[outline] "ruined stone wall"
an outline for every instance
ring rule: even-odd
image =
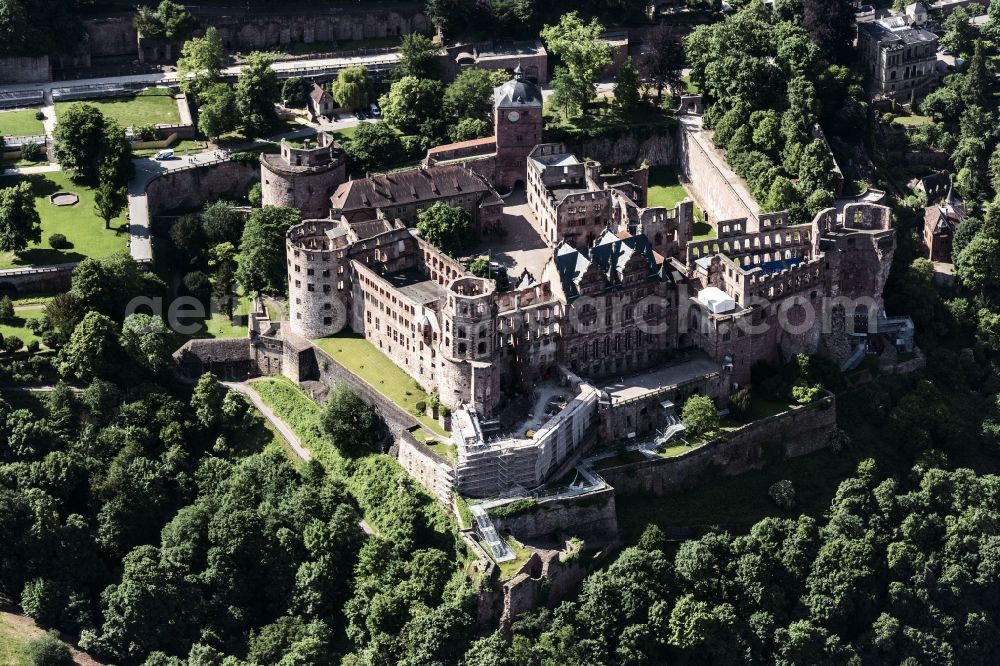
[[[677,163],[680,171],[689,182],[695,185],[694,196],[701,199],[698,203],[705,209],[719,211],[718,214],[727,218],[756,217],[755,212],[751,210],[733,188],[725,176],[714,163],[705,150],[682,124],[678,130],[678,144]]]
[[[167,172],[151,181],[147,186],[147,199],[150,215],[158,215],[170,210],[192,209],[217,199],[238,200],[244,199],[253,183],[259,180],[259,167],[256,162],[228,161],[203,166]]]
[[[138,35],[133,23],[132,17],[120,17],[95,18],[83,21],[83,26],[89,38],[90,56],[95,57],[120,57],[135,58],[138,53]]]
[[[403,35],[413,32],[431,32],[431,24],[424,14],[420,2],[410,5],[400,5],[390,10],[361,6],[355,10],[341,8],[336,13],[320,14],[303,14],[291,16],[269,15],[258,15],[246,17],[222,16],[210,16],[200,17],[201,27],[215,26],[227,50],[246,52],[261,49],[276,47],[298,42],[305,43],[357,40]]]
[[[447,508],[451,502],[451,485],[446,475],[441,468],[442,464],[450,468],[450,463],[438,456],[428,448],[419,442],[408,432],[403,431],[398,438],[397,459],[402,467],[433,496],[442,501]]]
[[[45,82],[52,80],[49,55],[30,57],[16,57],[0,58],[0,83],[22,83]]]
[[[538,542],[556,542],[572,537],[582,538],[590,543],[608,543],[617,540],[618,529],[615,505],[615,489],[607,488],[595,492],[573,497],[542,500],[528,512],[509,518],[494,518],[494,524],[500,533],[508,532],[520,541],[527,543]]]
[[[314,170],[297,172],[283,169],[278,164],[270,163],[262,160],[260,168],[262,204],[290,207],[300,209],[303,219],[317,219],[327,217],[330,207],[330,198],[340,184],[346,181],[346,164],[343,160],[329,164],[328,168],[318,167]]]
[[[758,421],[678,456],[623,465],[600,470],[601,476],[621,495],[651,494],[658,496],[682,490],[694,486],[710,473],[720,472],[726,475],[734,475],[767,465],[769,452],[764,449],[777,446],[785,458],[801,456],[824,448],[829,444],[828,436],[836,426],[835,398],[831,394],[818,402]]]
[[[665,129],[652,134],[645,132],[632,132],[618,137],[575,140],[569,137],[563,140],[573,153],[598,161],[605,167],[633,167],[644,162],[651,166],[675,166],[678,161],[677,143],[674,132]]]

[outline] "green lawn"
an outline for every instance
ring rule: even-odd
[[[94,192],[87,187],[74,183],[64,171],[47,173],[11,176],[0,178],[0,187],[9,187],[25,180],[31,183],[36,199],[36,207],[41,219],[41,243],[33,244],[17,255],[10,253],[0,253],[0,269],[20,266],[54,264],[78,261],[88,257],[101,258],[127,249],[128,230],[125,212],[111,222],[111,229],[104,229],[104,222],[94,212]],[[58,191],[72,191],[80,197],[75,205],[63,207],[52,204],[47,197]],[[72,245],[69,249],[55,250],[48,245],[48,237],[54,233],[64,234]]]
[[[0,323],[0,334],[5,338],[11,336],[15,336],[19,338],[26,344],[35,341],[41,342],[40,338],[33,333],[27,326],[28,321],[41,318],[44,310],[44,306],[40,306],[16,311],[14,320],[10,322]]]
[[[687,197],[687,193],[679,182],[676,174],[670,167],[658,167],[650,168],[647,201],[648,207],[656,207],[673,208],[681,201]]]
[[[693,226],[693,240],[708,240],[716,237],[716,231],[706,222],[700,220],[696,220]]]
[[[0,614],[0,664],[7,666],[27,666],[31,664],[25,650],[29,638],[22,633],[8,618],[5,614]]]
[[[915,127],[930,124],[934,122],[932,117],[923,115],[912,115],[908,116],[900,116],[894,117],[894,123],[908,127]]]
[[[699,94],[700,90],[697,85],[692,82],[689,75],[682,76],[682,79],[687,93],[694,95]]]
[[[176,124],[181,121],[176,101],[168,89],[151,88],[130,96],[108,99],[87,100],[85,103],[98,107],[104,115],[115,120],[123,127],[137,127],[160,124]],[[57,119],[63,115],[69,106],[80,102],[60,102],[55,105]]]
[[[550,112],[548,108],[544,109],[546,138],[550,141],[569,141],[591,138],[613,138],[629,135],[638,135],[645,138],[651,134],[668,132],[676,126],[676,120],[670,113],[651,104],[642,104],[639,108],[624,114],[608,100],[601,100],[590,103],[579,118],[564,118]]]
[[[506,580],[514,576],[518,571],[528,560],[532,554],[533,550],[522,547],[516,540],[507,535],[506,540],[511,549],[515,554],[515,559],[504,562],[498,563],[500,580]]]
[[[247,337],[248,333],[247,324],[244,319],[249,313],[251,308],[251,299],[247,297],[241,297],[238,307],[234,311],[234,320],[230,320],[228,316],[221,312],[213,313],[211,317],[205,321],[205,332],[195,337],[218,338],[240,338]]]
[[[338,142],[340,142],[342,145],[351,141],[353,138],[360,124],[356,125],[345,127],[332,132],[332,134]]]
[[[42,121],[36,119],[37,109],[22,109],[9,111],[0,112],[0,135],[5,136],[32,136],[44,134],[44,129]]]
[[[409,413],[414,414],[417,401],[428,401],[428,395],[423,389],[417,386],[415,381],[373,345],[362,337],[351,334],[347,334],[313,341],[321,348]],[[439,435],[447,437],[445,432],[436,421],[424,415],[415,416],[422,424]]]

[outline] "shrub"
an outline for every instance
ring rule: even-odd
[[[426,401],[421,400],[416,402],[414,407],[417,414],[422,415],[426,413],[427,405]]]
[[[789,510],[795,506],[795,490],[793,484],[790,480],[784,479],[771,485],[768,490],[769,497],[782,509]]]
[[[522,498],[506,504],[488,509],[487,513],[492,518],[512,518],[532,511],[537,504],[536,500],[532,498]]]
[[[22,159],[33,162],[38,162],[41,158],[41,148],[39,144],[31,142],[21,146],[21,153]]]
[[[798,382],[792,388],[791,393],[794,400],[799,404],[804,405],[812,402],[819,398],[822,394],[822,388],[818,385],[809,385],[802,382]]]
[[[7,336],[3,341],[3,347],[7,352],[12,354],[20,350],[24,345],[23,341],[20,337],[13,336]]]
[[[49,236],[48,241],[49,245],[54,249],[65,249],[71,247],[71,245],[65,235],[60,233],[54,233]]]
[[[33,340],[29,342],[26,348],[30,354],[36,354],[40,349],[40,344],[37,340]]]
[[[40,121],[44,120],[46,116],[43,112],[39,110],[40,111],[36,111],[35,115],[35,119]]]
[[[28,642],[25,648],[25,652],[28,659],[28,663],[34,666],[70,666],[74,663],[69,647],[58,638],[58,634],[54,631],[50,631]]]
[[[251,205],[255,207],[260,207],[262,204],[262,188],[260,182],[255,182],[248,192],[248,199]]]
[[[142,141],[154,141],[159,139],[159,134],[156,127],[153,125],[146,125],[133,128],[135,135]]]
[[[5,295],[0,300],[0,322],[8,322],[14,319],[15,315],[15,309],[12,301],[10,297]]]

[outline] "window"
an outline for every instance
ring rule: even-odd
[[[307,283],[307,289],[310,293],[311,292],[315,291],[315,286],[313,283],[309,283],[308,285]]]
[[[328,326],[332,325],[332,318],[330,317],[324,317],[323,320],[323,325]]]

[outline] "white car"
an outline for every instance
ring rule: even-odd
[[[175,155],[173,149],[166,149],[158,152],[153,158],[158,161],[169,160],[173,159]]]

